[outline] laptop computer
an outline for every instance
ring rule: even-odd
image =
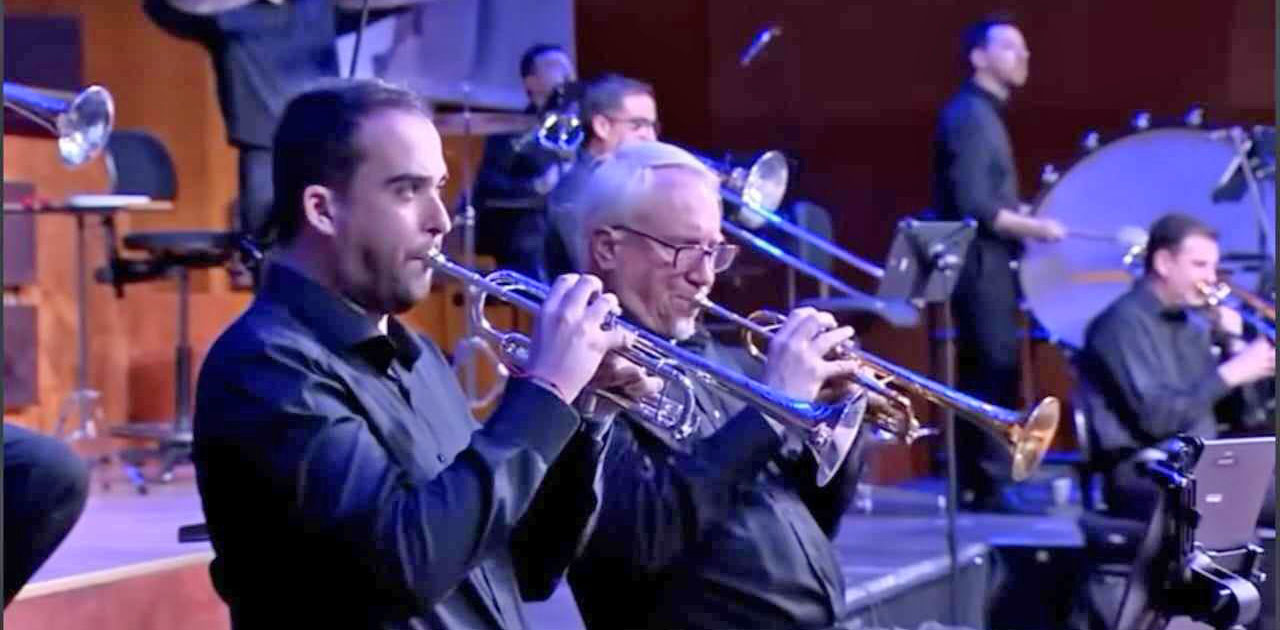
[[[1256,524],[1267,492],[1274,480],[1276,449],[1274,436],[1261,437],[1232,438],[1205,440],[1205,447],[1194,471],[1197,482],[1196,507],[1201,516],[1195,539],[1208,550],[1225,550],[1239,548],[1256,540]]]

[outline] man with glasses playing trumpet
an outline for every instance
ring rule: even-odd
[[[570,567],[570,584],[587,625],[593,628],[838,628],[846,614],[843,574],[830,540],[851,497],[860,468],[857,455],[848,455],[825,487],[815,485],[815,460],[795,446],[795,424],[786,426],[752,406],[699,384],[695,393],[699,421],[691,436],[678,440],[629,410],[613,426],[603,468],[604,497],[596,525],[579,559]],[[693,155],[673,145],[650,141],[627,141],[595,168],[574,205],[581,231],[569,244],[585,272],[598,275],[619,300],[626,319],[736,373],[726,354],[697,324],[701,302],[738,251],[722,237],[719,178]],[[828,353],[854,334],[850,327],[837,327],[832,315],[805,308],[793,312],[773,337],[761,379],[764,386],[794,401],[816,401],[825,385],[860,369],[857,360],[828,359]],[[832,386],[853,401],[852,414],[860,420],[866,404],[859,388]]]
[[[216,558],[211,567],[213,583],[230,608],[233,628],[272,627],[517,629],[526,627],[518,587],[548,594],[575,550],[598,499],[595,487],[603,442],[568,404],[592,379],[606,352],[626,347],[631,335],[610,323],[618,303],[594,277],[575,275],[559,277],[541,305],[524,370],[483,426],[473,420],[458,382],[437,347],[393,318],[426,296],[450,219],[440,197],[447,175],[440,138],[418,96],[374,81],[354,81],[312,90],[290,101],[274,139],[274,226],[279,235],[253,305],[216,340],[201,370],[197,394],[193,461]],[[644,385],[635,367],[601,372],[596,381]],[[557,515],[555,520],[524,518],[543,511]]]
[[[1219,414],[1229,396],[1275,375],[1275,347],[1262,334],[1247,342],[1241,313],[1212,301],[1212,289],[1218,282],[1219,247],[1215,230],[1197,219],[1183,214],[1168,214],[1152,224],[1145,253],[1145,274],[1130,290],[1090,322],[1080,363],[1091,425],[1096,436],[1105,480],[1104,495],[1110,514],[1142,520],[1150,519],[1159,492],[1156,485],[1140,475],[1136,463],[1155,454],[1149,448],[1178,433],[1207,438],[1217,437]],[[1270,491],[1262,513],[1265,521],[1274,519],[1274,490]],[[1238,418],[1227,418],[1239,429]]]

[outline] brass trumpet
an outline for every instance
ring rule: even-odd
[[[1018,412],[987,403],[945,386],[888,361],[859,347],[851,339],[834,350],[843,358],[856,358],[863,362],[869,373],[855,374],[855,380],[870,392],[868,420],[873,426],[907,444],[932,431],[922,427],[913,410],[911,401],[904,393],[917,395],[932,403],[954,411],[998,439],[1012,456],[1012,478],[1017,481],[1024,480],[1037,470],[1056,431],[1060,414],[1060,403],[1055,397],[1046,397],[1025,412]],[[764,357],[755,338],[769,339],[784,317],[770,311],[758,311],[747,318],[705,299],[700,304],[710,313],[740,326],[747,351],[758,358]]]
[[[1256,328],[1260,334],[1265,335],[1274,345],[1276,341],[1275,332],[1275,308],[1274,304],[1251,292],[1225,281],[1214,283],[1201,282],[1197,284],[1197,288],[1205,298],[1207,304],[1211,307],[1221,304],[1230,296],[1234,294],[1242,307],[1239,311],[1242,318]]]
[[[746,402],[770,417],[799,431],[818,464],[817,483],[825,486],[841,467],[861,426],[860,398],[850,397],[833,403],[821,404],[792,399],[744,375],[723,368],[700,356],[620,319],[613,319],[610,324],[628,332],[634,340],[630,347],[615,352],[664,380],[667,386],[659,396],[651,399],[635,400],[613,392],[593,391],[593,395],[610,401],[677,441],[688,438],[697,427],[694,381],[714,387]],[[529,359],[530,339],[520,333],[499,330],[485,317],[484,304],[488,296],[496,297],[530,313],[537,313],[550,289],[545,284],[508,270],[499,270],[484,276],[451,261],[437,251],[427,260],[431,268],[462,283],[473,296],[470,317],[482,336],[495,347],[503,363],[516,367],[522,366]],[[667,390],[674,388],[679,396],[668,396]]]

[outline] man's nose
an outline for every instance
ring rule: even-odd
[[[705,253],[698,258],[697,262],[689,271],[687,275],[690,282],[696,286],[707,286],[714,282],[715,276],[715,272],[713,264],[712,255]]]
[[[420,224],[423,231],[435,235],[445,235],[452,229],[452,223],[447,210],[442,200],[438,194],[428,195],[426,202],[420,208],[421,218]]]

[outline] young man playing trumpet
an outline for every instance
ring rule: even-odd
[[[1219,249],[1215,230],[1193,217],[1174,213],[1156,221],[1150,229],[1145,260],[1145,275],[1126,293],[1090,323],[1079,368],[1086,387],[1086,401],[1105,478],[1104,495],[1110,514],[1144,520],[1150,518],[1158,494],[1157,485],[1139,475],[1136,463],[1155,454],[1149,448],[1179,432],[1209,439],[1218,435],[1216,407],[1234,391],[1275,375],[1275,347],[1263,336],[1245,342],[1241,314],[1225,306],[1208,304],[1206,289],[1216,284]],[[1264,521],[1274,519],[1274,492],[1270,492],[1263,510]]]
[[[516,629],[525,627],[517,584],[528,592],[548,593],[575,550],[599,499],[595,487],[603,444],[568,404],[594,375],[605,353],[628,342],[619,327],[605,326],[618,303],[590,276],[563,276],[553,285],[537,319],[523,378],[512,381],[497,409],[482,427],[473,420],[455,376],[437,347],[393,318],[426,296],[432,277],[432,259],[451,223],[440,196],[447,176],[440,138],[421,100],[409,92],[366,80],[311,90],[289,103],[273,141],[275,201],[272,223],[279,235],[253,305],[216,340],[202,368],[197,392],[193,462],[216,557],[211,568],[213,583],[230,608],[233,627]],[[544,510],[558,521],[522,518]]]
[[[678,441],[627,411],[614,425],[604,462],[604,498],[596,525],[582,555],[570,569],[570,584],[587,625],[593,629],[680,628],[684,629],[823,628],[838,626],[846,615],[844,579],[830,540],[851,497],[859,470],[856,453],[848,457],[828,486],[815,486],[815,461],[790,438],[792,430],[738,400],[699,385],[696,393],[699,424],[691,437]],[[722,236],[719,179],[694,156],[670,144],[637,140],[623,144],[594,169],[575,205],[580,231],[570,245],[587,272],[598,276],[618,298],[627,319],[732,371],[741,371],[698,325],[699,304],[738,251]],[[814,401],[827,381],[850,375],[859,367],[855,360],[827,360],[828,352],[854,334],[850,327],[838,327],[830,314],[798,308],[772,338],[761,383],[796,400]],[[860,417],[866,405],[859,401],[854,412]]]

